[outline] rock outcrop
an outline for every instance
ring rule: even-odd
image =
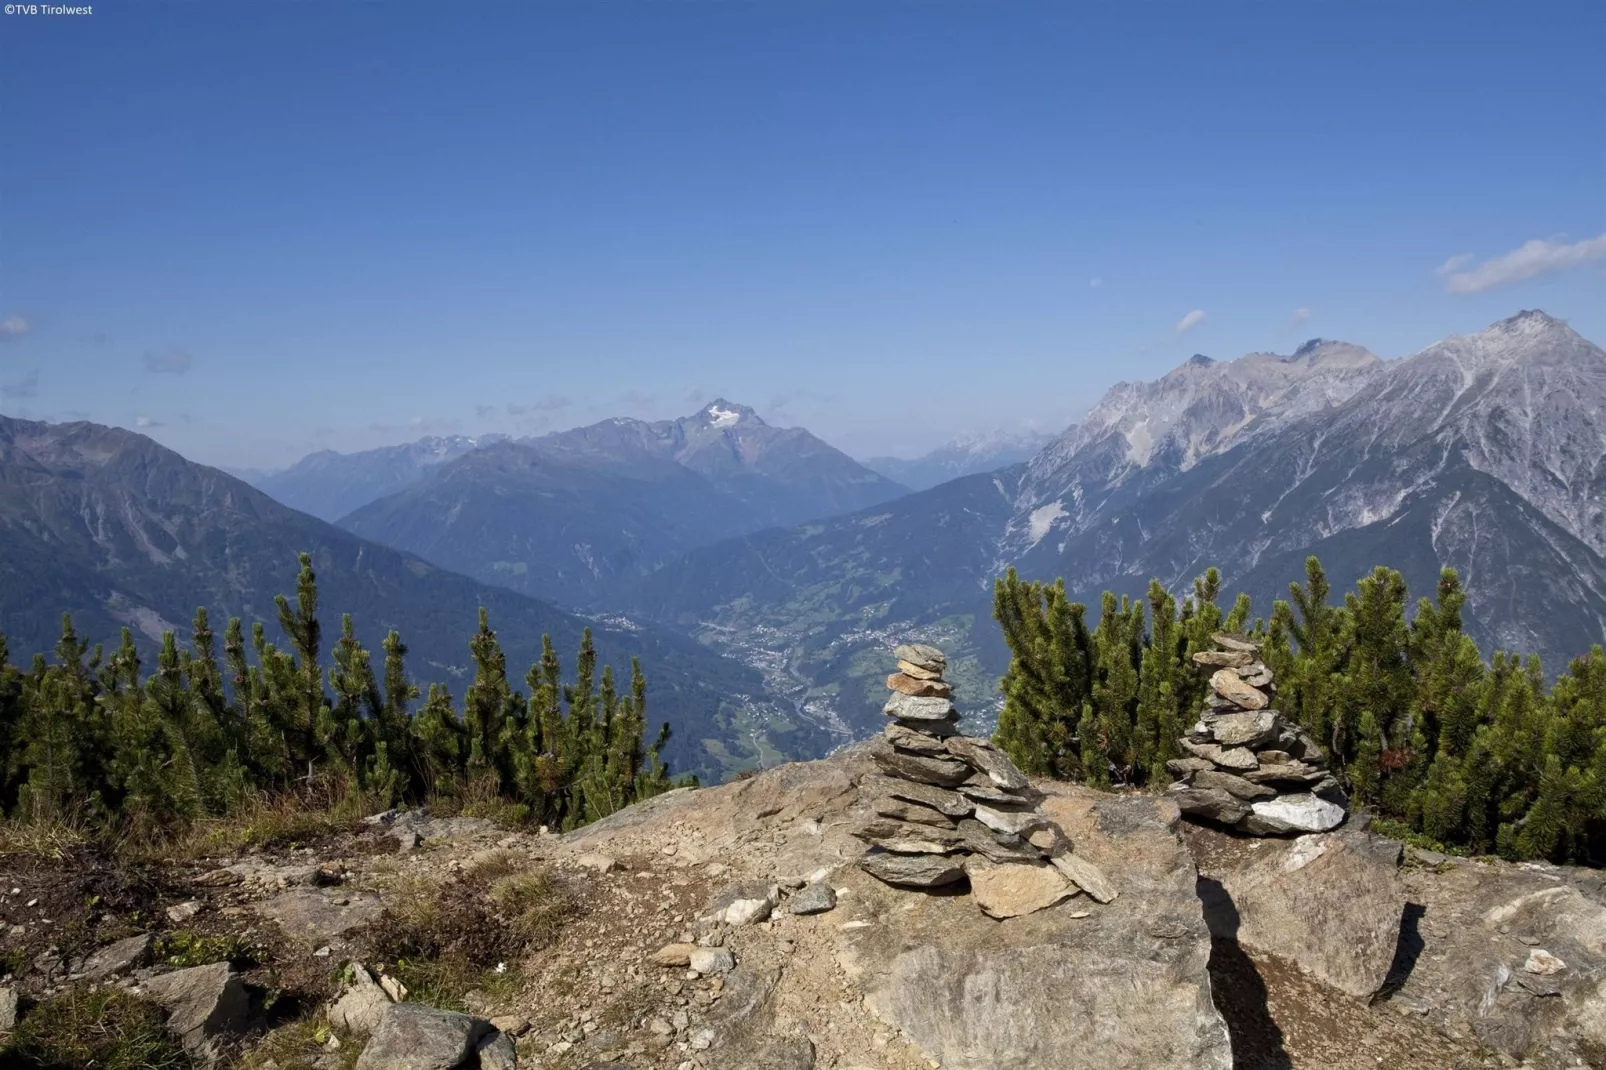
[[[1337,780],[1328,771],[1324,753],[1310,737],[1271,706],[1276,690],[1272,670],[1259,660],[1259,644],[1241,635],[1218,633],[1213,637],[1219,649],[1194,653],[1193,662],[1210,671],[1211,694],[1197,722],[1180,744],[1187,756],[1166,763],[1176,779],[1169,794],[1185,814],[1259,836],[1325,832],[1344,823],[1349,802]]]
[[[889,777],[874,758],[879,745],[865,743],[820,762],[784,766],[729,785],[660,797],[561,838],[564,850],[580,855],[662,858],[667,843],[683,873],[718,872],[725,883],[671,947],[647,946],[636,960],[678,985],[723,985],[709,1016],[678,1035],[706,1070],[840,1066],[922,1070],[936,1063],[948,1070],[1049,1067],[1065,1070],[1225,1068],[1232,1064],[1227,1031],[1211,1000],[1208,972],[1210,941],[1195,892],[1195,868],[1180,837],[1180,815],[1171,801],[1149,796],[1113,796],[1070,784],[1036,783],[1030,806],[993,807],[1000,815],[1029,816],[1069,844],[1081,877],[1067,879],[1059,867],[996,861],[962,847],[940,854],[869,850],[857,834],[888,812],[923,806],[923,823],[899,816],[906,837],[958,834],[960,821],[974,820],[976,802],[951,789]],[[953,883],[930,890],[885,881],[859,861],[873,857],[962,870]],[[768,922],[735,926],[714,919],[715,908],[772,884],[783,893]],[[687,969],[688,956],[699,943],[717,944],[735,963],[715,979]],[[821,902],[808,889],[829,886],[835,908],[815,915],[798,908]],[[1101,905],[1085,894],[1065,897],[1072,881],[1111,900]],[[977,908],[985,895],[994,916]]]
[[[1534,1067],[1606,1066],[1606,889],[1598,872],[1542,865],[1438,858],[1406,867],[1403,878],[1410,901],[1392,1003],[1421,1015],[1450,1037],[1472,1041]]]
[[[889,720],[881,738],[869,744],[868,755],[883,776],[867,781],[874,815],[853,833],[872,847],[858,864],[887,885],[936,890],[968,880],[977,905],[992,918],[1009,918],[1045,909],[1083,892],[1101,904],[1116,898],[1117,886],[1092,861],[1073,855],[1074,843],[1037,808],[1042,795],[1013,763],[987,740],[959,735],[958,714],[945,681],[946,659],[940,649],[908,643],[894,649],[899,671],[886,679],[892,695],[883,710]]]
[[[1346,827],[1333,832],[1259,843],[1226,864],[1201,865],[1200,897],[1213,935],[1233,938],[1245,946],[1289,962],[1313,978],[1358,999],[1367,999],[1383,988],[1396,954],[1407,897],[1400,875],[1401,845],[1358,828]]]

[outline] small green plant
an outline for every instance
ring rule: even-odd
[[[0,1065],[62,1070],[93,1067],[97,1070],[190,1070],[193,1062],[167,1027],[159,1008],[117,989],[73,987],[51,996],[29,1009],[18,1022],[9,1047],[0,1047]]]
[[[1422,850],[1429,850],[1456,857],[1469,857],[1472,853],[1464,847],[1445,844],[1414,830],[1407,823],[1385,818],[1374,818],[1371,829],[1381,835],[1393,839]]]
[[[173,968],[184,968],[224,961],[236,961],[252,957],[252,949],[244,939],[236,935],[207,936],[185,929],[161,936],[154,944],[153,953],[158,960]]]

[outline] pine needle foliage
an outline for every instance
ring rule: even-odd
[[[1013,658],[999,686],[1004,700],[995,741],[1027,772],[1110,786],[1167,783],[1166,760],[1178,756],[1177,739],[1193,721],[1206,692],[1205,673],[1192,664],[1191,654],[1212,647],[1211,634],[1222,629],[1253,634],[1278,684],[1276,706],[1326,747],[1332,764],[1358,801],[1430,839],[1470,851],[1560,862],[1606,863],[1606,650],[1596,644],[1548,686],[1538,660],[1496,651],[1487,662],[1461,627],[1465,596],[1454,569],[1443,570],[1433,596],[1411,606],[1401,573],[1379,566],[1337,603],[1321,563],[1310,557],[1303,583],[1290,584],[1290,599],[1275,601],[1269,620],[1252,619],[1248,596],[1239,595],[1225,615],[1218,605],[1221,577],[1209,569],[1182,601],[1153,581],[1143,602],[1103,594],[1097,626],[1089,630],[1085,606],[1068,600],[1063,583],[1026,582],[1013,569],[995,583],[994,613]]]
[[[208,615],[198,609],[186,648],[172,632],[165,633],[153,666],[143,666],[128,628],[111,654],[79,637],[67,616],[52,656],[37,655],[27,670],[11,665],[5,638],[0,634],[0,813],[11,822],[85,821],[149,832],[220,817],[317,784],[335,784],[366,800],[397,806],[442,796],[499,800],[501,814],[567,830],[691,780],[675,780],[661,758],[669,726],[647,739],[647,684],[641,665],[633,659],[628,690],[619,694],[611,668],[602,665],[588,630],[571,679],[547,636],[541,660],[525,676],[528,694],[515,689],[485,609],[468,644],[474,671],[460,710],[442,684],[418,685],[408,673],[406,645],[395,630],[385,637],[378,672],[347,614],[331,649],[324,651],[316,574],[304,553],[294,598],[275,599],[282,646],[256,623],[248,636],[239,618],[227,622],[220,660]]]

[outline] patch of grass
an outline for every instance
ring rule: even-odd
[[[1442,843],[1414,830],[1407,823],[1385,818],[1375,817],[1371,824],[1372,831],[1388,838],[1398,840],[1410,846],[1423,850],[1429,850],[1456,857],[1471,857],[1471,853],[1466,848]]]
[[[65,859],[70,853],[90,843],[96,837],[89,823],[69,818],[54,818],[0,820],[0,856],[17,855],[29,855],[56,860]]]
[[[448,1009],[463,1010],[466,995],[475,988],[494,997],[508,995],[523,983],[517,968],[525,955],[549,945],[575,906],[558,881],[547,871],[520,868],[521,859],[510,852],[498,852],[481,859],[458,879],[444,884],[417,878],[396,883],[388,892],[386,909],[361,935],[366,960],[381,966],[409,988],[409,999]]]
[[[363,1042],[310,1016],[269,1032],[243,1052],[231,1065],[231,1070],[318,1070],[351,1070],[363,1049]],[[340,1047],[332,1050],[329,1046],[331,1036],[338,1040]]]
[[[160,936],[153,945],[153,957],[173,968],[184,968],[224,961],[233,962],[255,958],[252,947],[239,935],[209,936],[187,930],[182,930]]]
[[[175,1036],[169,1032],[160,1009],[119,989],[73,987],[51,996],[30,1008],[19,1020],[9,1047],[0,1048],[0,1065],[51,1070],[189,1070],[194,1065]]]
[[[325,778],[294,792],[275,796],[255,795],[242,800],[227,815],[200,819],[178,829],[158,830],[128,843],[123,850],[124,856],[151,861],[169,861],[244,853],[252,849],[291,848],[318,842],[351,830],[362,817],[386,808],[384,800],[361,791],[349,790],[345,782]]]

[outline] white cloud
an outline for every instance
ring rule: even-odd
[[[1195,327],[1206,318],[1206,313],[1200,309],[1193,309],[1181,318],[1174,327],[1176,333],[1184,333]]]
[[[145,415],[138,415],[135,422],[137,428],[142,429],[154,428],[163,426],[161,422]]]
[[[1294,310],[1292,316],[1293,323],[1296,327],[1304,324],[1312,317],[1312,310],[1307,307],[1302,307]]]
[[[1464,253],[1451,256],[1435,270],[1435,274],[1445,276],[1460,270],[1475,259],[1474,255],[1469,253]]]
[[[1455,265],[1456,258],[1447,261],[1440,273],[1448,273],[1447,290],[1452,293],[1477,293],[1505,284],[1529,279],[1543,274],[1575,267],[1606,257],[1606,233],[1596,237],[1569,244],[1558,241],[1535,239],[1526,242],[1515,250],[1486,260],[1468,271],[1459,271],[1469,260]]]
[[[1098,288],[1102,286],[1104,280],[1100,277],[1094,277],[1089,280],[1089,288]]]
[[[0,341],[20,336],[32,330],[32,323],[22,315],[13,313],[0,320]]]

